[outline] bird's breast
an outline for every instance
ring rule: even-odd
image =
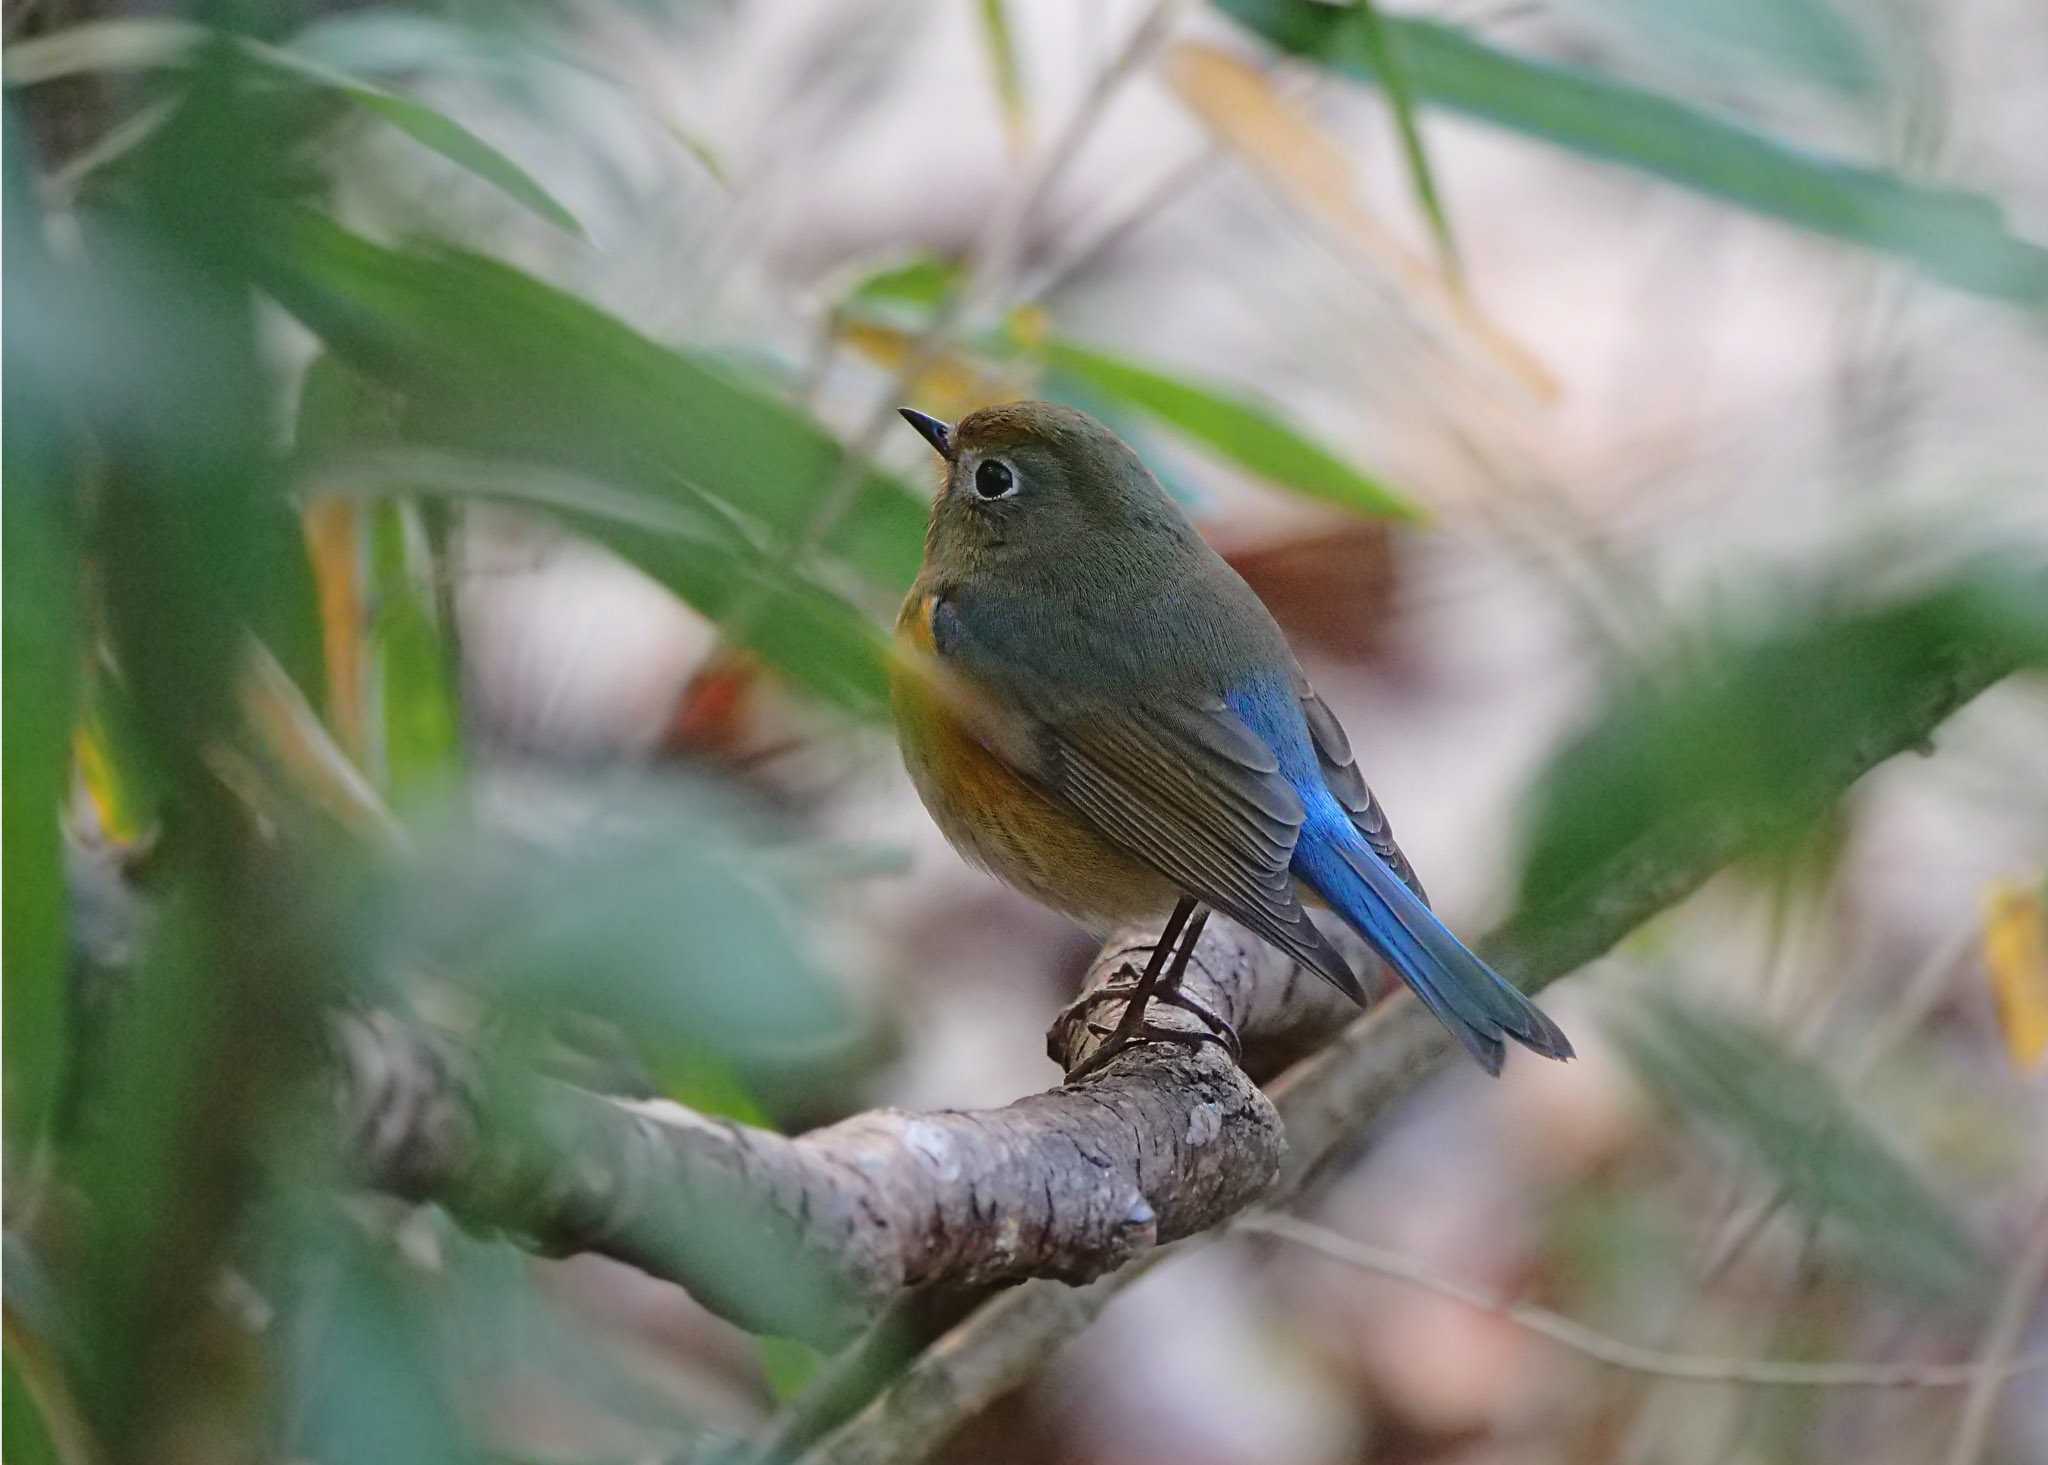
[[[1178,892],[990,751],[961,716],[960,695],[978,695],[942,658],[949,647],[942,597],[914,589],[897,621],[897,639],[908,652],[891,665],[892,703],[906,769],[933,820],[961,855],[1042,903],[1097,928],[1161,913],[1171,906]],[[979,716],[1000,717],[1000,709],[982,706]]]

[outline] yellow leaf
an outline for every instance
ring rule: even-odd
[[[1441,323],[1447,323],[1544,402],[1555,398],[1559,390],[1555,377],[1535,354],[1478,310],[1467,296],[1424,258],[1404,246],[1379,223],[1356,196],[1349,158],[1297,107],[1277,93],[1267,76],[1221,48],[1186,40],[1171,49],[1165,71],[1174,90],[1216,138],[1254,168],[1288,203],[1325,224],[1349,247],[1396,280]]]
[[[1039,350],[1051,336],[1051,318],[1043,308],[1035,305],[1023,305],[1009,312],[1006,323],[1011,339],[1026,350]]]
[[[132,798],[108,748],[106,731],[100,720],[88,713],[73,730],[73,757],[78,780],[91,803],[101,835],[120,848],[134,847],[145,834]]]
[[[2048,886],[2002,882],[1992,887],[1985,900],[1984,959],[1989,972],[2000,1026],[2012,1059],[2020,1068],[2037,1068],[2048,1055],[2048,913],[2043,912]]]
[[[369,667],[367,638],[368,613],[363,601],[363,506],[342,498],[322,498],[309,503],[302,512],[302,523],[316,588],[327,681],[327,717],[337,740],[357,764],[367,765],[370,746],[368,705]]]
[[[907,393],[924,409],[947,420],[955,420],[977,408],[1027,395],[1024,378],[993,363],[948,349],[937,354],[924,367]],[[838,337],[868,359],[888,369],[901,370],[918,340],[917,334],[877,322],[854,319],[839,322]]]

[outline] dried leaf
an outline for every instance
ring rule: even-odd
[[[905,395],[940,417],[953,421],[980,407],[1014,399],[1024,392],[1025,378],[993,362],[959,350],[941,350],[919,374]],[[917,333],[871,320],[843,319],[839,327],[839,339],[870,360],[890,370],[900,370],[915,348]]]
[[[1268,77],[1227,51],[1197,42],[1182,42],[1168,54],[1165,73],[1177,94],[1215,135],[1269,181],[1291,204],[1330,227],[1346,245],[1398,282],[1405,291],[1545,402],[1559,394],[1556,378],[1536,355],[1489,319],[1436,269],[1393,237],[1363,205],[1354,186],[1350,161],[1301,109],[1278,93]]]
[[[368,707],[369,665],[366,632],[369,615],[363,592],[364,570],[363,521],[366,511],[363,505],[336,497],[310,501],[303,510],[304,533],[315,582],[325,664],[327,720],[337,741],[358,764],[367,764],[372,747]]]
[[[2038,1068],[2048,1056],[2048,909],[2048,885],[2000,882],[1986,894],[1983,939],[1984,960],[1990,976],[2000,1027],[2013,1062],[2022,1069]]]
[[[154,812],[134,784],[133,777],[114,748],[114,738],[98,708],[89,704],[74,733],[72,750],[76,777],[92,807],[99,834],[118,848],[131,849],[147,839],[154,824]]]

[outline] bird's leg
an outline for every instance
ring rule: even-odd
[[[1177,903],[1143,973],[1129,990],[1125,1011],[1116,1031],[1117,1035],[1126,1039],[1142,1025],[1144,1011],[1151,996],[1157,988],[1168,961],[1174,954],[1177,940],[1195,908],[1195,901],[1183,899]]]
[[[1225,1023],[1179,993],[1179,985],[1209,913],[1192,900],[1179,901],[1145,970],[1131,990],[1119,1022],[1096,1051],[1067,1075],[1070,1082],[1090,1074],[1136,1043],[1155,1040],[1188,1043],[1217,1042],[1235,1057],[1238,1050],[1235,1032]],[[1150,1026],[1144,1021],[1147,1008],[1152,1000],[1164,1000],[1197,1016],[1210,1031],[1198,1034]],[[1170,970],[1166,969],[1169,955],[1174,959]],[[1091,1025],[1091,1030],[1100,1033],[1105,1030]]]
[[[1173,954],[1176,941],[1196,904],[1193,900],[1181,900],[1176,905],[1161,936],[1153,949],[1146,968],[1133,985],[1126,986],[1117,981],[1107,982],[1097,991],[1096,996],[1131,994],[1127,1012],[1134,1006],[1141,1014],[1147,999],[1156,987],[1169,958]],[[1128,961],[1120,970],[1119,976],[1133,971]]]
[[[1240,1062],[1242,1057],[1241,1043],[1232,1025],[1182,990],[1182,981],[1209,914],[1205,909],[1197,914],[1189,927],[1183,944],[1170,971],[1152,994],[1152,1002],[1182,1010],[1197,1018],[1209,1030],[1207,1035],[1222,1046],[1234,1062]],[[1184,1041],[1192,1035],[1178,1035]]]

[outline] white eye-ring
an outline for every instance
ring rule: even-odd
[[[1014,496],[1019,489],[1019,480],[1013,469],[999,458],[982,459],[975,469],[973,484],[976,495],[985,500],[994,500]]]

